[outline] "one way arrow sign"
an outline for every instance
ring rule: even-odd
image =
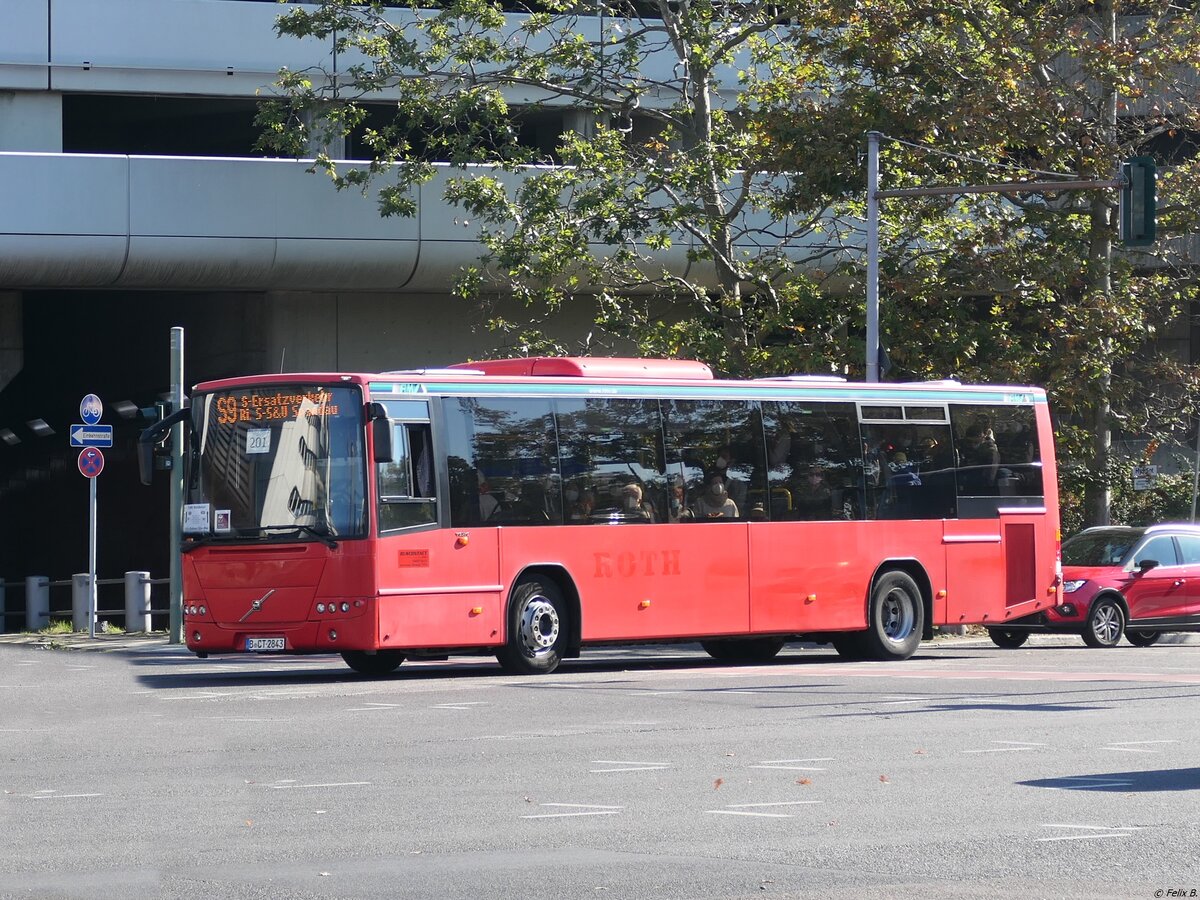
[[[75,424],[70,427],[70,446],[75,447],[99,447],[108,448],[113,446],[112,425],[93,425]]]

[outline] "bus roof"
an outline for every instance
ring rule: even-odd
[[[939,401],[958,396],[967,402],[1016,403],[1045,403],[1045,390],[1032,386],[966,385],[951,381],[880,383],[847,382],[830,375],[788,376],[741,380],[715,379],[709,366],[694,360],[587,357],[535,357],[462,363],[440,368],[427,368],[371,373],[283,373],[229,378],[199,383],[194,389],[201,393],[242,388],[252,385],[319,384],[367,385],[373,396],[417,394],[482,395],[650,397],[665,394],[680,398],[778,398]]]

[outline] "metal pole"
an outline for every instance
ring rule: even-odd
[[[184,487],[183,456],[184,427],[181,423],[175,425],[172,430],[170,482],[171,486],[170,527],[170,560],[169,643],[176,644],[182,643],[182,560],[181,556],[182,518]],[[172,327],[170,334],[170,376],[172,413],[183,408],[184,352],[184,328]]]
[[[867,247],[868,255],[866,297],[866,382],[879,382],[879,345],[878,250],[878,225],[879,213],[877,196],[879,173],[879,145],[881,134],[875,130],[868,133],[867,186]]]
[[[1200,418],[1198,418],[1197,427],[1197,433],[1196,456],[1193,483],[1192,499],[1190,520],[1193,524],[1196,522],[1197,504],[1197,492],[1200,491]]]
[[[88,631],[91,638],[95,638],[96,612],[98,607],[97,598],[97,496],[96,477],[87,478],[89,485],[89,563],[88,575],[89,579],[88,594]]]

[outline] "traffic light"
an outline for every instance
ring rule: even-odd
[[[1156,240],[1156,164],[1151,156],[1136,156],[1122,163],[1122,182],[1119,209],[1119,237],[1122,244],[1131,247],[1150,246]]]

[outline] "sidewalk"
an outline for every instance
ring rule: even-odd
[[[0,634],[0,646],[9,645],[31,646],[42,649],[59,650],[75,650],[101,652],[152,650],[168,647],[168,633],[164,631],[159,632],[124,634],[97,634],[94,639],[84,632],[59,634],[23,633]]]

